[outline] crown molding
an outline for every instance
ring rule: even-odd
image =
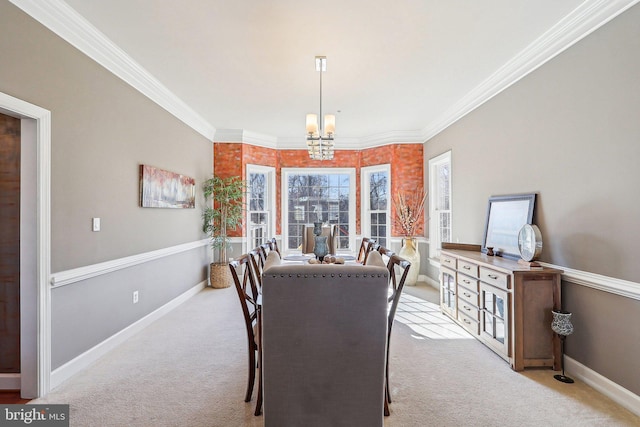
[[[640,1],[640,0],[586,0],[579,6],[543,34],[480,84],[469,92],[436,120],[423,129],[422,135],[423,141],[427,141],[472,111],[553,58],[602,26]]]
[[[173,93],[132,58],[109,39],[66,3],[61,0],[9,0],[16,6],[102,66],[143,94],[210,141],[212,141],[215,132],[215,128]]]
[[[620,14],[639,2],[640,0],[586,0],[570,13],[462,98],[435,120],[420,131],[394,131],[358,138],[335,139],[342,149],[363,149],[395,143],[424,143],[469,113]],[[279,138],[242,130],[223,130],[219,131],[163,85],[154,77],[62,0],[9,0],[15,5],[94,60],[204,136],[208,139],[229,142],[241,142],[273,148],[305,148],[300,146],[302,138]]]

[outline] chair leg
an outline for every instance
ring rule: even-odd
[[[262,411],[262,368],[259,364],[258,369],[258,387],[256,407],[254,414],[256,416],[257,416],[261,415]]]
[[[252,349],[250,349],[249,354],[249,359],[248,364],[249,362],[248,381],[247,388],[245,398],[245,402],[250,402],[252,394],[255,381],[255,372],[256,368],[255,351]]]
[[[387,354],[386,358],[385,375],[385,390],[386,402],[391,403],[390,393],[389,380],[389,345],[387,345]]]
[[[389,416],[390,414],[388,402],[388,394],[385,389],[384,407],[384,416]]]

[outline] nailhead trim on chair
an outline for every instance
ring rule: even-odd
[[[365,274],[367,273],[361,274],[358,273],[354,274],[346,274],[345,277],[349,278],[353,277],[357,278],[364,277],[362,278],[373,277],[381,277],[388,278],[388,274],[380,274],[382,273],[374,274]],[[295,274],[271,274],[270,277],[275,278],[279,277],[284,278],[288,277],[289,278],[294,277],[294,275]],[[297,274],[295,277],[300,278],[308,278],[310,274]],[[328,275],[326,274],[313,274],[312,277],[316,278],[320,277],[324,278]],[[334,278],[337,274],[333,273],[329,277]],[[343,277],[343,273],[338,273],[338,277]]]

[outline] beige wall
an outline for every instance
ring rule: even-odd
[[[40,25],[8,2],[0,2],[0,91],[52,111],[52,166],[51,189],[52,273],[204,238],[200,231],[201,199],[197,200],[196,209],[184,210],[142,209],[138,207],[138,165],[143,163],[191,176],[201,183],[212,171],[212,143],[115,76]],[[96,233],[91,232],[91,217],[101,217],[103,231]]]
[[[465,117],[425,144],[425,168],[429,159],[452,149],[453,222],[453,240],[466,243],[482,243],[488,196],[532,192],[538,193],[536,223],[541,227],[544,243],[542,260],[569,268],[640,283],[640,263],[636,260],[640,249],[640,240],[636,237],[640,231],[640,119],[640,6],[638,4]],[[640,343],[640,302],[590,289],[579,285],[563,283],[563,306],[575,313],[576,334],[567,340],[567,351],[570,356],[635,393],[640,394]]]
[[[7,1],[0,1],[0,91],[51,111],[51,272],[55,273],[192,242],[206,238],[201,231],[202,196],[199,190],[195,209],[144,209],[139,207],[139,164],[147,164],[194,177],[198,186],[212,174],[213,146],[211,142],[42,26]],[[51,290],[51,324],[52,368],[59,367],[205,280],[209,257],[208,247],[202,247]],[[101,217],[102,232],[91,232],[91,217]],[[135,290],[140,291],[140,302],[133,306],[131,293]]]

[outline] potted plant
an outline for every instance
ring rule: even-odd
[[[412,191],[399,191],[395,196],[393,201],[395,209],[395,218],[403,236],[402,247],[398,254],[401,257],[411,262],[411,267],[406,278],[405,284],[411,286],[416,285],[419,274],[420,266],[420,255],[416,238],[416,234],[423,218],[425,204],[428,193],[421,188],[418,188]]]
[[[243,217],[243,198],[246,188],[246,184],[241,178],[236,176],[224,178],[215,175],[203,183],[203,191],[206,204],[203,214],[203,230],[211,239],[211,245],[214,250],[214,261],[210,266],[210,283],[212,287],[219,288],[230,287],[232,278],[228,265],[227,249],[230,248],[230,239],[227,231],[235,229],[241,224]]]

